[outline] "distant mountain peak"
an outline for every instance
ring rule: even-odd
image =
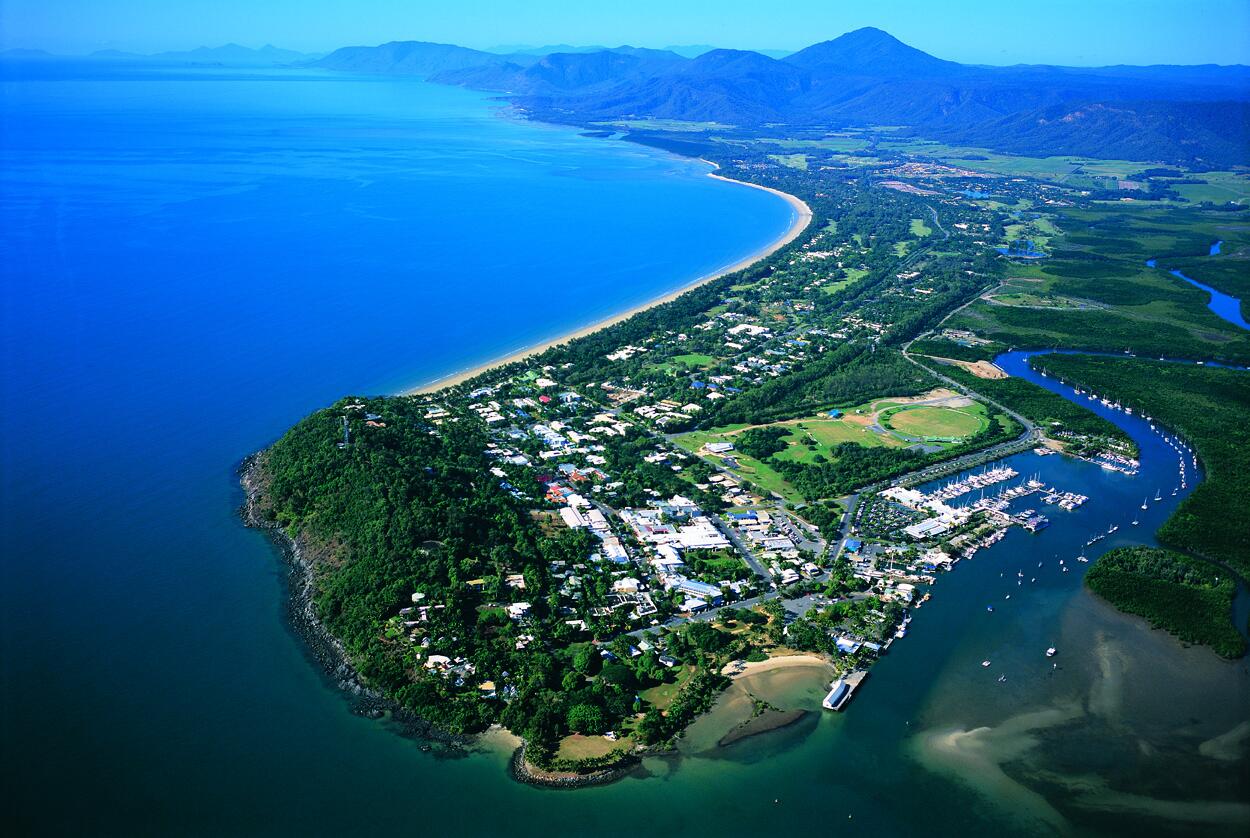
[[[863,27],[830,40],[813,45],[785,58],[786,62],[818,74],[859,74],[881,76],[907,76],[943,74],[958,70],[960,65],[934,57],[901,41],[883,30],[873,27]]]

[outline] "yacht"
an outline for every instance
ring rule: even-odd
[[[1046,657],[1053,657],[1056,655],[1057,651],[1056,647],[1050,646],[1046,651]]]
[[[1148,498],[1144,498],[1143,502],[1140,508],[1144,510],[1148,509]]]

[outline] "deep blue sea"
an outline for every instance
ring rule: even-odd
[[[338,775],[385,766],[357,737],[403,752],[407,743],[349,716],[283,624],[281,568],[264,537],[239,526],[235,466],[307,413],[348,393],[395,392],[571,330],[674,289],[760,249],[789,228],[793,210],[775,195],[706,178],[709,166],[629,143],[582,137],[574,130],[511,120],[485,95],[405,80],[294,72],[144,71],[78,66],[5,67],[0,72],[0,380],[2,525],[0,610],[5,798],[28,818],[27,804],[57,801],[50,822],[89,816],[99,827],[255,824],[257,812],[315,814]],[[284,795],[282,774],[312,772],[316,794]],[[419,799],[402,767],[381,781],[389,794]],[[349,757],[326,743],[339,736]]]
[[[1245,762],[1250,684],[1246,661],[1229,664],[1116,613],[1081,588],[1080,544],[1115,523],[1121,530],[1092,549],[1146,540],[1176,505],[1177,453],[1143,423],[1110,413],[1143,444],[1142,474],[1132,478],[1064,457],[1021,454],[1011,465],[1092,500],[1033,537],[1018,530],[945,577],[844,714],[814,713],[799,725],[722,748],[645,761],[641,776],[578,793],[533,789],[508,781],[503,751],[440,758],[380,722],[360,717],[311,660],[285,620],[283,563],[263,535],[240,526],[236,464],[308,412],[347,393],[394,392],[585,324],[648,299],[757,250],[788,228],[791,209],[773,195],[704,178],[706,166],[648,149],[508,119],[483,95],[410,81],[283,72],[243,75],[208,70],[100,75],[42,66],[36,79],[7,73],[0,86],[0,338],[3,440],[0,450],[0,806],[12,832],[47,834],[211,834],[624,835],[925,834],[1149,833],[1163,825],[1238,835],[1250,821]],[[826,685],[809,683],[802,700],[816,709]],[[1132,528],[1142,497],[1163,492]],[[1012,355],[1010,372],[1040,380]],[[1058,646],[1057,670],[1043,650]]]

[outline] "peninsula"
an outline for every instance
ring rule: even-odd
[[[1131,478],[1142,468],[1141,434],[1116,418],[1134,414],[1178,452],[1181,470],[1161,538],[1181,559],[1119,553],[1095,565],[1094,590],[1224,655],[1242,654],[1241,628],[1229,625],[1230,584],[1219,575],[1250,572],[1249,523],[1238,468],[1250,446],[1241,417],[1249,408],[1244,369],[1195,371],[1196,363],[1250,364],[1250,334],[1207,309],[1202,292],[1146,260],[1199,258],[1216,239],[1225,243],[1209,281],[1222,283],[1250,260],[1247,178],[1173,157],[1169,164],[1055,155],[1051,137],[1027,154],[917,140],[893,127],[757,126],[728,134],[718,122],[614,121],[587,105],[585,127],[625,128],[629,139],[715,162],[721,179],[769,190],[791,202],[796,214],[787,234],[766,250],[634,310],[397,397],[349,396],[305,419],[246,465],[249,519],[291,543],[311,617],[369,690],[438,730],[467,735],[499,724],[525,740],[513,766],[519,779],[561,786],[616,778],[642,755],[672,748],[692,721],[715,705],[733,674],[773,657],[814,655],[822,676],[853,684],[907,632],[942,573],[998,543],[1011,529],[1037,534],[1091,498],[1022,473],[1004,458],[1061,453]],[[743,701],[753,714],[720,739],[723,745],[794,722],[801,712]],[[1081,350],[1091,355],[1032,356],[1029,374],[1003,369],[1018,345]],[[1168,564],[1147,601],[1111,580]],[[1186,623],[1158,604],[1179,584],[1203,618]],[[1192,187],[1227,184],[1241,203],[1216,206]],[[1068,382],[1062,390],[1041,383],[1048,368]],[[1095,388],[1104,411],[1092,413],[1082,394]],[[1206,421],[1181,405],[1202,397]],[[524,100],[537,116],[555,118],[532,97]],[[1096,559],[1102,534],[1085,544]]]

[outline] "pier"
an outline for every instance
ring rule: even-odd
[[[866,670],[858,670],[842,677],[832,683],[830,691],[822,703],[823,708],[835,711],[841,711],[851,699],[859,686],[870,673]]]

